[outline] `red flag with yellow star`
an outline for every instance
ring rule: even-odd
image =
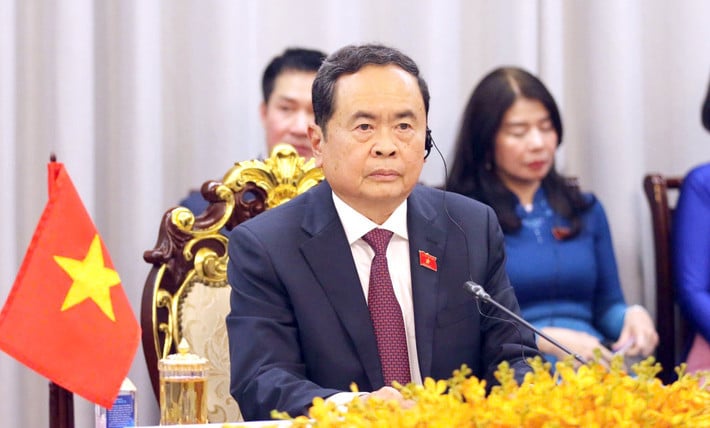
[[[109,255],[69,176],[61,163],[49,162],[49,197],[11,291],[0,315],[0,348],[20,362],[64,388],[105,407],[111,407],[129,370],[139,343],[140,329]]]

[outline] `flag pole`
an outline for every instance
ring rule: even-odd
[[[74,417],[73,394],[69,391],[53,382],[50,381],[49,386],[49,428],[74,428]]]
[[[50,380],[49,387],[49,428],[74,428],[74,416],[73,393],[55,383]],[[52,152],[50,155],[50,162],[57,162],[56,154]]]

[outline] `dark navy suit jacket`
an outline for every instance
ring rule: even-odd
[[[281,207],[269,210],[238,226],[229,237],[228,279],[232,286],[231,311],[227,318],[231,366],[231,392],[239,404],[245,419],[268,419],[272,409],[287,411],[293,416],[304,413],[315,396],[324,397],[350,389],[351,382],[355,382],[361,391],[373,391],[384,385],[374,332],[367,305],[346,237],[332,200],[331,189],[326,181]],[[511,323],[500,321],[505,315],[490,305],[482,304],[480,310],[495,317],[482,316],[472,295],[463,289],[464,282],[471,279],[484,286],[490,295],[515,312],[520,310],[505,271],[504,241],[496,217],[490,208],[466,197],[418,185],[409,197],[407,219],[410,250],[412,289],[418,357],[422,378],[446,379],[465,362],[477,376],[495,384],[493,374],[500,362],[507,359],[515,369],[519,381],[529,368],[523,358],[539,355],[531,333]],[[436,257],[436,271],[423,267],[419,261],[419,250]]]

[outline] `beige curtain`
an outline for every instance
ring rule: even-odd
[[[461,112],[474,84],[491,68],[511,63],[540,74],[560,103],[566,130],[559,162],[564,173],[579,176],[582,187],[600,196],[610,220],[627,300],[653,305],[651,251],[647,209],[641,193],[641,177],[647,170],[679,174],[710,157],[710,137],[700,128],[699,106],[710,75],[710,2],[699,0],[564,1],[560,0],[301,0],[1,0],[0,5],[0,269],[0,303],[5,301],[46,199],[46,164],[52,151],[64,162],[105,240],[136,312],[148,267],[142,260],[143,251],[153,247],[161,214],[205,179],[219,177],[233,162],[264,153],[258,111],[261,72],[271,56],[293,44],[331,51],[349,43],[380,42],[400,48],[418,61],[433,93],[430,122],[436,144],[449,162]],[[47,426],[47,380],[0,353],[0,420],[4,426]],[[130,375],[138,388],[140,424],[157,424],[157,408],[139,349]],[[422,180],[432,185],[444,182],[444,161],[434,153],[428,160]],[[93,427],[92,405],[76,398],[77,427]]]

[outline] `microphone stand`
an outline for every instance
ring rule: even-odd
[[[538,329],[521,317],[502,305],[494,299],[484,290],[482,286],[471,281],[464,282],[465,289],[473,294],[477,299],[491,304],[501,310],[533,332],[541,336],[566,353],[573,356],[579,362],[586,365],[587,361],[579,355],[573,352],[563,345],[540,330]]]

